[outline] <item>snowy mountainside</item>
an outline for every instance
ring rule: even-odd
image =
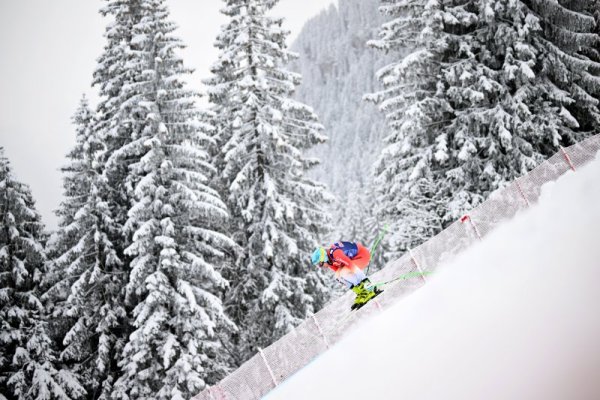
[[[292,50],[299,54],[299,59],[292,64],[291,68],[302,75],[303,79],[296,95],[297,99],[313,107],[325,128],[325,133],[329,138],[328,142],[318,147],[311,155],[321,159],[321,165],[315,169],[313,177],[327,184],[339,201],[335,207],[345,209],[337,215],[334,211],[335,222],[331,240],[338,240],[341,236],[362,240],[365,229],[361,222],[367,217],[373,201],[367,196],[372,178],[372,165],[381,149],[385,126],[383,116],[373,105],[362,100],[363,95],[374,91],[377,86],[376,71],[390,61],[384,55],[366,46],[366,42],[376,36],[379,27],[383,21],[378,10],[379,0],[340,0],[338,7],[332,6],[306,23],[302,31],[292,46]]]
[[[588,399],[600,398],[600,382],[597,378],[600,370],[600,314],[597,309],[600,299],[600,248],[597,243],[600,220],[600,155],[595,161],[544,186],[538,203],[500,225],[484,239],[439,269],[424,287],[372,319],[365,320],[336,345],[267,396],[268,400],[318,398],[338,399],[359,398],[396,399],[525,399],[529,400]]]

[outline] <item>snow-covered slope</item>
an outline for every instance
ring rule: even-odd
[[[268,395],[267,400],[286,399],[494,399],[599,399],[600,392],[600,156],[594,161],[576,172],[570,172],[555,182],[544,186],[539,203],[499,227],[482,241],[439,269],[424,287],[378,316],[363,322],[342,341]]]

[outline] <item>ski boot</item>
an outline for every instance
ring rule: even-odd
[[[357,285],[351,288],[357,295],[355,301],[351,307],[351,310],[355,310],[360,308],[373,298],[383,292],[383,291],[371,285],[370,279],[366,278]]]
[[[351,290],[356,293],[356,297],[354,302],[351,307],[351,311],[359,308],[363,305],[365,304],[365,300],[366,290],[365,291],[363,282],[359,283],[359,284],[352,287]]]

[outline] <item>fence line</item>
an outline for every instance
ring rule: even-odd
[[[425,274],[419,263],[415,257],[411,248],[408,248],[408,252],[418,271],[421,276],[422,279],[426,282]]]
[[[357,321],[385,309],[402,297],[425,285],[424,275],[434,271],[437,267],[485,236],[500,222],[513,217],[519,210],[527,208],[539,198],[542,185],[558,178],[568,171],[575,171],[595,157],[600,147],[600,135],[595,135],[568,148],[564,148],[534,169],[507,186],[492,193],[488,199],[466,215],[420,246],[407,252],[399,259],[390,263],[372,276],[376,280],[386,280],[413,272],[419,272],[424,279],[412,279],[400,280],[389,286],[381,295],[357,311],[349,312],[354,297],[351,291],[332,301],[323,309],[277,341],[257,354],[216,385],[196,395],[192,400],[252,400],[259,399],[341,339],[345,331]]]

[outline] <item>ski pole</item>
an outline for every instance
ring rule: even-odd
[[[373,244],[370,249],[371,259],[373,259],[374,253],[377,248],[385,235],[389,229],[389,225],[386,223],[376,238]],[[369,276],[368,275],[368,273],[370,268],[370,264],[369,262],[365,275]]]
[[[368,286],[369,290],[371,288],[383,286],[396,281],[400,280],[411,279],[409,278],[419,277],[431,274],[432,272],[427,271],[423,272],[414,271],[400,276],[390,280],[382,282],[375,283]]]
[[[387,232],[389,228],[389,225],[386,223],[383,228],[378,235],[375,241],[371,247],[370,251],[371,255],[373,255],[378,246]]]

